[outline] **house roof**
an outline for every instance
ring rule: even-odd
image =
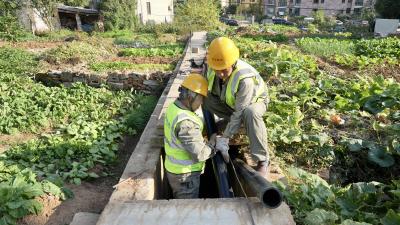
[[[57,7],[59,12],[68,13],[74,13],[90,15],[98,15],[99,13],[99,11],[95,9],[89,9],[81,7],[76,7],[68,6],[61,4],[60,3]]]

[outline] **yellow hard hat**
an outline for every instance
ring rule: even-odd
[[[207,62],[210,67],[215,70],[223,70],[228,68],[234,64],[239,58],[239,50],[231,39],[224,37],[221,37],[214,39],[211,43],[208,49]]]
[[[199,74],[195,73],[191,73],[186,77],[181,86],[182,86],[194,92],[202,95],[206,97],[207,97],[208,85],[206,78]]]

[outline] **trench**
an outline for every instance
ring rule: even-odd
[[[144,217],[136,218],[135,215],[142,214],[150,219],[154,219],[148,210],[161,210],[165,213],[153,215],[159,218],[170,218],[163,210],[173,210],[177,215],[177,219],[185,214],[180,215],[180,210],[189,210],[193,207],[205,207],[197,210],[200,216],[202,210],[229,210],[228,205],[233,204],[232,212],[244,207],[245,218],[242,214],[237,214],[238,217],[231,217],[248,221],[248,216],[252,217],[252,209],[259,214],[255,216],[262,221],[270,221],[275,220],[280,222],[270,224],[294,224],[289,207],[285,204],[281,204],[282,195],[272,201],[276,203],[276,207],[266,207],[259,200],[264,201],[264,192],[269,184],[257,184],[261,177],[251,168],[246,171],[239,165],[234,172],[232,164],[238,165],[236,159],[240,159],[239,146],[231,145],[229,153],[233,161],[225,165],[221,155],[212,159],[207,160],[204,172],[201,176],[200,183],[199,199],[186,199],[173,200],[172,192],[168,182],[164,166],[165,153],[163,148],[164,130],[164,113],[167,108],[179,95],[179,88],[182,82],[188,74],[194,72],[201,73],[201,68],[192,68],[191,60],[204,59],[205,50],[204,46],[206,38],[204,32],[195,32],[187,43],[184,56],[178,63],[173,75],[169,80],[159,99],[157,104],[131,156],[119,181],[120,185],[113,192],[108,203],[98,219],[96,225],[126,224],[118,222],[125,221],[139,221],[143,222]],[[221,176],[221,169],[225,174],[228,188],[216,179]],[[219,157],[219,163],[223,165],[216,173],[212,161]],[[254,184],[262,188],[261,194],[254,192]],[[231,195],[223,195],[220,186],[224,186],[225,193],[230,191]],[[269,215],[276,215],[275,219],[265,217]],[[228,208],[217,208],[223,205]],[[247,182],[252,179],[252,184]],[[249,199],[241,198],[249,196]],[[227,211],[221,212],[221,216]],[[214,224],[221,224],[220,221]],[[267,182],[263,177],[263,182]],[[164,204],[169,205],[164,208]],[[268,210],[275,208],[278,210]],[[259,197],[257,199],[251,197]]]
[[[213,164],[211,159],[208,159],[205,164],[205,168],[200,178],[200,183],[199,198],[203,199],[212,198],[221,198],[224,196],[220,196],[218,191],[219,189],[217,180],[215,172],[213,168]],[[160,160],[157,165],[156,176],[156,196],[158,197],[153,200],[173,199],[173,195],[166,176],[165,168],[163,167],[163,163],[165,159],[165,152],[163,147],[160,152]],[[243,191],[240,187],[238,179],[235,175],[231,164],[227,164],[228,174],[228,179],[229,185],[232,190],[233,196],[230,198],[241,197],[245,197]],[[240,145],[231,145],[230,148],[229,153],[232,160],[237,158],[241,159],[241,156],[239,152]]]

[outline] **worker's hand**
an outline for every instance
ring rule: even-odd
[[[228,163],[229,163],[229,152],[228,154],[229,146],[229,138],[225,138],[220,136],[217,136],[216,139],[216,149],[220,152],[223,157],[225,162]]]
[[[217,134],[215,133],[213,134],[212,134],[208,142],[210,146],[212,146],[214,149],[216,145],[216,142]]]
[[[216,136],[216,149],[220,151],[226,151],[226,153],[229,149],[229,138],[225,138],[220,136]]]

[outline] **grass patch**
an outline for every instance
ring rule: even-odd
[[[111,71],[114,70],[126,70],[145,71],[171,71],[174,69],[175,65],[171,64],[135,64],[127,62],[124,62],[116,61],[114,62],[104,62],[94,63],[90,64],[90,69],[97,72]]]
[[[22,49],[15,48],[5,46],[7,47],[0,47],[0,72],[8,73],[23,74],[31,74],[37,71],[39,63],[35,55]]]

